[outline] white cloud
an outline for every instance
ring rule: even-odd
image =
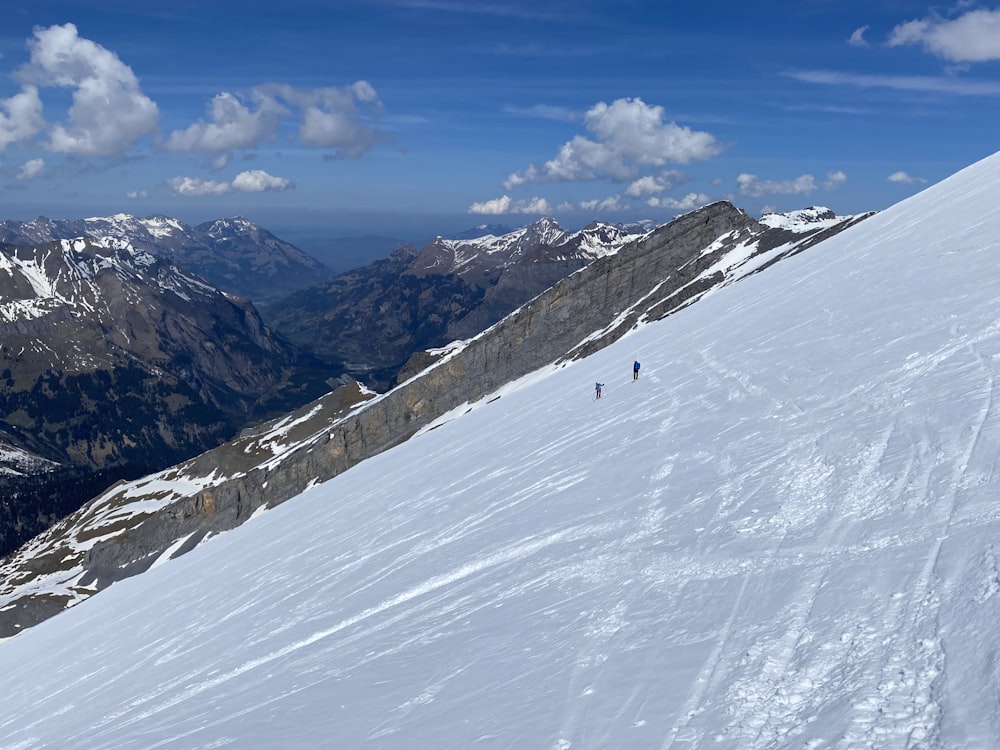
[[[44,159],[36,158],[28,161],[22,165],[16,176],[18,180],[29,180],[35,177],[44,169],[45,165]]]
[[[828,171],[826,180],[823,184],[823,188],[827,190],[831,190],[841,187],[847,180],[847,176],[842,170]]]
[[[679,170],[667,170],[656,176],[649,175],[641,177],[630,184],[625,193],[632,197],[640,197],[644,195],[655,195],[663,193],[689,179]]]
[[[139,138],[154,131],[157,125],[159,114],[156,104],[142,93],[136,75],[114,53],[92,41],[79,37],[75,25],[68,23],[44,28],[35,28],[33,39],[29,40],[30,62],[18,69],[16,77],[28,86],[50,86],[74,89],[68,124],[56,124],[51,128],[48,148],[55,152],[96,156],[108,156],[125,152]]]
[[[683,163],[711,158],[721,152],[721,146],[711,134],[664,121],[664,109],[659,106],[650,106],[640,99],[617,99],[609,105],[603,102],[594,105],[585,115],[584,124],[594,139],[578,135],[563,145],[554,158],[539,166],[533,165],[509,175],[504,184],[506,190],[527,183],[553,181],[581,181],[607,178],[617,181],[637,179],[640,168],[646,166],[663,166],[668,163]]]
[[[865,88],[886,88],[905,91],[935,92],[966,96],[993,96],[1000,95],[1000,82],[981,80],[968,80],[952,76],[933,77],[856,74],[833,71],[815,70],[811,71],[796,71],[785,74],[794,79],[810,83],[849,86]]]
[[[910,175],[904,171],[897,171],[888,176],[888,180],[895,183],[910,184],[925,183],[928,181],[923,178]]]
[[[293,184],[287,179],[273,176],[262,170],[251,170],[242,172],[233,179],[232,186],[234,190],[246,192],[283,191],[290,188]]]
[[[307,147],[327,149],[332,149],[331,158],[358,158],[377,144],[392,141],[391,136],[370,124],[369,120],[374,116],[381,116],[382,104],[373,86],[368,81],[358,81],[348,86],[301,90],[282,84],[271,84],[257,87],[256,92],[262,96],[273,97],[297,108],[302,115],[298,134],[300,142]]]
[[[663,192],[667,190],[668,186],[662,179],[652,176],[644,176],[632,182],[626,190],[626,194],[633,197],[639,197],[643,195],[655,195]]]
[[[864,25],[853,32],[847,41],[849,45],[857,47],[864,47],[868,46],[868,42],[864,39],[864,35],[870,27],[868,25]]]
[[[44,125],[44,121],[42,117],[42,105],[36,86],[26,85],[21,92],[9,98],[0,100],[0,150],[5,149],[10,144],[24,141],[36,135]]]
[[[474,203],[468,208],[468,213],[496,215],[507,214],[547,214],[552,212],[551,206],[545,199],[537,197],[515,201],[505,194],[502,197],[482,202]]]
[[[652,197],[647,201],[647,205],[654,208],[658,207],[679,210],[692,210],[708,204],[711,200],[708,195],[701,193],[690,193],[678,200],[670,197]]]
[[[580,209],[588,211],[605,211],[605,212],[630,210],[630,206],[622,203],[621,195],[615,195],[601,200],[580,201],[579,206]]]
[[[207,107],[209,120],[200,120],[184,129],[174,131],[163,145],[164,150],[182,153],[223,154],[234,149],[251,148],[263,141],[272,141],[277,137],[279,117],[288,111],[272,98],[259,96],[256,109],[252,110],[231,93],[224,92],[215,96]]]
[[[936,56],[952,62],[982,62],[1000,59],[1000,10],[972,10],[957,18],[948,20],[936,16],[924,19],[910,21],[896,26],[890,34],[888,41],[890,47],[914,44],[922,45],[925,50]]]
[[[231,182],[205,180],[195,177],[185,177],[181,176],[172,178],[167,181],[168,186],[178,195],[187,196],[221,195],[232,191],[247,192],[280,191],[289,189],[294,186],[288,179],[273,176],[262,170],[252,170],[239,173]]]
[[[808,194],[813,192],[820,187],[813,175],[805,174],[793,179],[781,181],[760,180],[756,174],[742,173],[737,178],[739,192],[743,195],[754,197],[773,194],[791,195]],[[822,183],[822,187],[827,190],[837,189],[847,181],[847,176],[842,170],[832,170],[827,173],[826,180]]]
[[[205,180],[194,177],[179,177],[170,178],[167,183],[172,190],[178,195],[185,196],[195,196],[218,195],[230,192],[232,188],[230,183]]]
[[[126,196],[131,199],[138,200],[147,199],[149,196],[149,192],[145,190],[141,189],[131,190],[126,193]]]
[[[366,81],[358,81],[347,86],[312,89],[298,89],[290,85],[273,83],[254,87],[247,102],[227,91],[216,95],[207,107],[207,118],[172,133],[162,146],[167,151],[215,155],[212,165],[214,169],[220,169],[228,163],[230,150],[249,149],[277,139],[282,118],[292,116],[299,117],[298,137],[301,144],[308,147],[332,150],[331,158],[358,158],[377,144],[392,141],[391,136],[369,123],[370,119],[381,115],[382,105],[373,86]]]
[[[747,196],[758,197],[768,194],[807,194],[817,190],[817,185],[815,179],[812,175],[806,174],[792,180],[779,181],[761,180],[755,174],[743,173],[736,177],[740,193]]]

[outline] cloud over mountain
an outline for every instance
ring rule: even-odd
[[[510,174],[504,182],[505,190],[528,183],[610,179],[618,182],[637,179],[642,167],[660,167],[670,163],[682,164],[710,158],[720,153],[722,147],[712,134],[665,121],[664,107],[647,105],[641,98],[619,98],[610,104],[599,102],[588,110],[584,118],[585,127],[595,137],[575,136],[561,147],[555,157],[540,166],[534,165]]]
[[[283,191],[292,188],[293,184],[288,179],[274,176],[263,170],[248,170],[240,173],[230,182],[207,180],[195,177],[178,176],[167,181],[168,185],[175,194],[185,196],[219,195],[234,191],[245,192]]]

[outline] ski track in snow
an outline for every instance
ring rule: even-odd
[[[998,202],[980,187],[1000,182],[1000,160],[958,179],[959,197],[918,197],[659,323],[643,326],[589,358],[556,369],[270,510],[258,519],[118,585],[0,646],[0,748],[467,748],[721,750],[929,750],[1000,747],[1000,509],[996,505],[1000,432],[995,393],[1000,350]],[[608,383],[600,402],[590,395],[595,378]],[[644,362],[640,380],[631,381],[632,360]]]

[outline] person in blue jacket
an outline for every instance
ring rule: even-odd
[[[637,380],[639,376],[640,365],[639,361],[635,360],[633,367],[633,380]]]
[[[602,395],[602,389],[604,384],[600,382],[596,382],[595,387],[595,398],[600,399]]]

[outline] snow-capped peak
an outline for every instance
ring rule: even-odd
[[[836,225],[850,217],[838,216],[827,207],[811,206],[806,208],[783,213],[771,212],[763,214],[759,220],[761,224],[773,228],[778,228],[797,233],[814,231],[818,229]]]

